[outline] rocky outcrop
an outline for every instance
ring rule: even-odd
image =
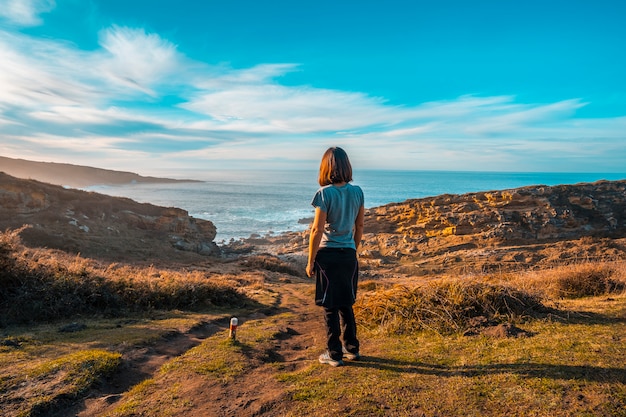
[[[597,183],[553,186],[534,186],[508,190],[451,195],[443,195],[391,204],[368,210],[366,214],[364,245],[361,253],[364,268],[373,271],[391,271],[395,274],[418,275],[437,273],[480,272],[546,266],[590,259],[622,259],[626,257],[626,181],[602,181]]]
[[[130,199],[113,197],[74,189],[69,189],[32,180],[21,180],[0,172],[0,229],[14,229],[26,225],[30,226],[21,233],[23,243],[31,246],[55,248],[88,256],[115,260],[160,258],[164,256],[175,257],[182,251],[206,255],[219,255],[219,249],[213,241],[217,231],[212,222],[191,217],[185,210],[138,203]]]
[[[361,275],[363,279],[390,278],[401,281],[419,276],[449,274],[454,275],[477,274],[525,270],[589,261],[609,261],[626,259],[626,181],[601,181],[596,183],[552,186],[533,186],[507,190],[453,195],[449,194],[395,203],[366,210],[364,233],[359,254]],[[309,230],[262,239],[249,239],[244,243],[223,247],[223,251],[267,251],[295,261],[305,268]]]
[[[589,236],[615,236],[624,237],[626,233],[626,181],[604,181],[591,184],[525,187],[509,190],[441,196],[407,201],[383,206],[370,211],[366,219],[366,230],[399,234],[403,239],[420,240],[438,236],[457,235],[455,236],[472,235],[482,240],[488,239],[494,242],[561,240]]]

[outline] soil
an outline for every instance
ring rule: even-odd
[[[271,287],[279,293],[280,304],[274,311],[289,311],[293,317],[279,329],[280,336],[273,340],[271,353],[249,358],[254,364],[253,368],[228,384],[218,382],[208,383],[206,378],[190,374],[179,394],[186,398],[193,398],[194,409],[185,411],[186,417],[227,416],[270,416],[281,415],[288,405],[284,388],[274,376],[278,372],[295,371],[315,361],[323,349],[324,337],[323,319],[320,308],[314,305],[309,289],[313,282],[304,279],[292,278],[290,283],[284,283]],[[114,410],[123,394],[142,381],[155,377],[162,365],[175,357],[183,354],[217,332],[229,328],[227,319],[211,323],[207,323],[187,333],[177,333],[150,346],[131,349],[123,354],[124,365],[120,371],[92,390],[78,403],[56,413],[52,417],[81,417],[107,415]],[[264,318],[260,312],[250,317],[240,317],[240,332],[245,330],[245,320]],[[145,398],[144,403],[159,402],[161,398]]]
[[[20,185],[21,194],[10,190],[4,194],[6,213],[1,217],[0,226],[13,229],[27,223],[36,225],[22,233],[26,242],[32,233],[33,243],[90,256],[89,247],[97,259],[176,269],[202,269],[237,274],[264,269],[279,278],[267,283],[278,295],[279,304],[272,310],[240,318],[242,332],[246,322],[277,312],[289,312],[292,318],[279,325],[279,336],[272,340],[270,348],[250,358],[251,369],[228,383],[209,381],[190,372],[180,391],[182,398],[193,398],[193,409],[185,411],[184,416],[272,416],[288,414],[290,403],[283,385],[274,377],[279,372],[299,370],[315,362],[324,348],[324,329],[321,311],[313,302],[311,280],[293,275],[295,271],[303,271],[307,240],[306,233],[293,233],[271,238],[251,239],[222,248],[219,261],[190,250],[178,250],[164,237],[161,229],[164,223],[169,237],[172,227],[183,224],[191,238],[214,237],[214,227],[207,222],[203,229],[185,213],[172,214],[163,208],[132,206],[133,212],[142,215],[142,229],[117,220],[115,225],[93,220],[102,218],[101,200],[95,199],[86,207],[86,193],[75,199],[59,188],[41,193],[40,187],[29,193],[23,193],[25,185]],[[360,252],[361,280],[396,282],[423,279],[439,274],[462,275],[546,268],[588,260],[617,260],[626,258],[626,181],[573,186],[524,188],[514,192],[474,193],[458,196],[443,196],[389,205],[368,211],[363,246]],[[153,345],[130,348],[123,353],[123,365],[120,371],[87,393],[84,398],[57,412],[53,417],[110,415],[125,393],[138,383],[156,377],[162,365],[201,343],[206,338],[228,327],[226,320],[203,324],[186,333],[174,333]],[[486,333],[494,337],[523,337],[529,335],[514,327],[498,327]],[[110,213],[126,213],[129,202],[115,200]],[[50,211],[56,216],[51,220],[44,217],[48,203],[54,200],[64,204]],[[142,400],[146,405],[162,404],[163,398],[147,398]],[[76,239],[76,248],[56,247],[53,238],[66,245]],[[85,228],[77,229],[78,220],[88,227],[90,240],[85,240]],[[161,234],[144,233],[148,224]],[[364,357],[364,366],[377,359]],[[120,231],[113,237],[109,236],[110,228]],[[41,230],[56,233],[34,235]],[[148,223],[151,218],[168,220]],[[115,217],[104,212],[106,220]],[[17,205],[8,212],[9,203]]]

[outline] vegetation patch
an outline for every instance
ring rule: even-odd
[[[626,322],[609,324],[610,320],[619,318],[617,314],[605,317],[605,323],[597,324],[593,318],[579,320],[575,323],[553,322],[546,320],[532,320],[526,324],[536,336],[531,338],[492,339],[482,336],[468,338],[458,334],[443,335],[428,331],[390,335],[368,330],[361,331],[362,357],[360,361],[346,363],[344,367],[336,368],[315,364],[295,372],[279,374],[278,378],[285,384],[291,404],[288,416],[331,416],[335,415],[358,416],[521,416],[626,416],[626,374],[622,366],[626,358],[626,340],[623,336]],[[577,308],[596,310],[593,299],[588,299]],[[613,303],[624,305],[626,299],[622,296]]]
[[[203,379],[201,385],[206,388],[212,386],[226,387],[245,373],[268,362],[267,353],[277,338],[281,337],[281,332],[276,329],[279,323],[290,315],[282,314],[269,319],[249,321],[239,326],[237,340],[230,339],[227,331],[220,332],[206,339],[200,344],[162,366],[155,378],[145,383],[140,384],[127,392],[110,415],[118,417],[144,415],[184,415],[193,405],[193,398],[188,398],[189,393],[185,392],[186,387],[180,385],[177,381],[188,381],[191,375]]]
[[[192,273],[150,270],[112,265],[103,267],[89,260],[43,250],[31,250],[21,246],[18,230],[0,233],[0,326],[9,324],[47,321],[80,315],[96,315],[118,316],[132,312],[180,309],[196,311],[218,307],[240,308],[254,306],[255,302],[230,283],[196,272]]]
[[[296,267],[289,263],[284,261],[277,257],[270,255],[265,254],[261,255],[255,255],[247,257],[244,262],[244,265],[253,268],[257,268],[275,272],[283,273],[298,277],[302,277],[303,275],[302,268]]]
[[[445,334],[464,330],[472,326],[472,319],[479,317],[496,322],[517,320],[538,315],[548,311],[539,298],[526,292],[508,286],[477,282],[468,282],[461,280],[435,281],[422,286],[397,285],[389,289],[363,293],[354,307],[358,322],[371,329],[378,328],[390,333],[411,333],[421,330],[431,330]]]
[[[550,290],[551,296],[557,298],[577,298],[602,295],[623,292],[626,288],[625,283],[614,278],[616,271],[610,266],[604,263],[586,263],[579,265],[575,265],[560,268],[553,273],[553,284]]]
[[[0,407],[8,411],[12,410],[17,416],[35,416],[42,415],[58,406],[64,401],[74,399],[100,379],[114,372],[121,363],[121,354],[100,350],[86,350],[76,352],[54,359],[40,363],[24,372],[13,375],[3,375],[1,386],[3,394],[0,398]],[[22,400],[17,404],[13,403],[16,397]]]

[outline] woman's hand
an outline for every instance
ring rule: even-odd
[[[309,278],[312,278],[314,275],[314,264],[315,263],[311,262],[309,264],[308,262],[306,269],[306,273]]]

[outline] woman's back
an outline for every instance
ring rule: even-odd
[[[341,185],[328,185],[320,188],[313,198],[312,205],[319,208],[326,213],[326,221],[320,247],[339,248],[349,248],[356,249],[354,239],[354,227],[356,219],[360,209],[364,204],[364,197],[361,188],[350,183],[346,183]]]

